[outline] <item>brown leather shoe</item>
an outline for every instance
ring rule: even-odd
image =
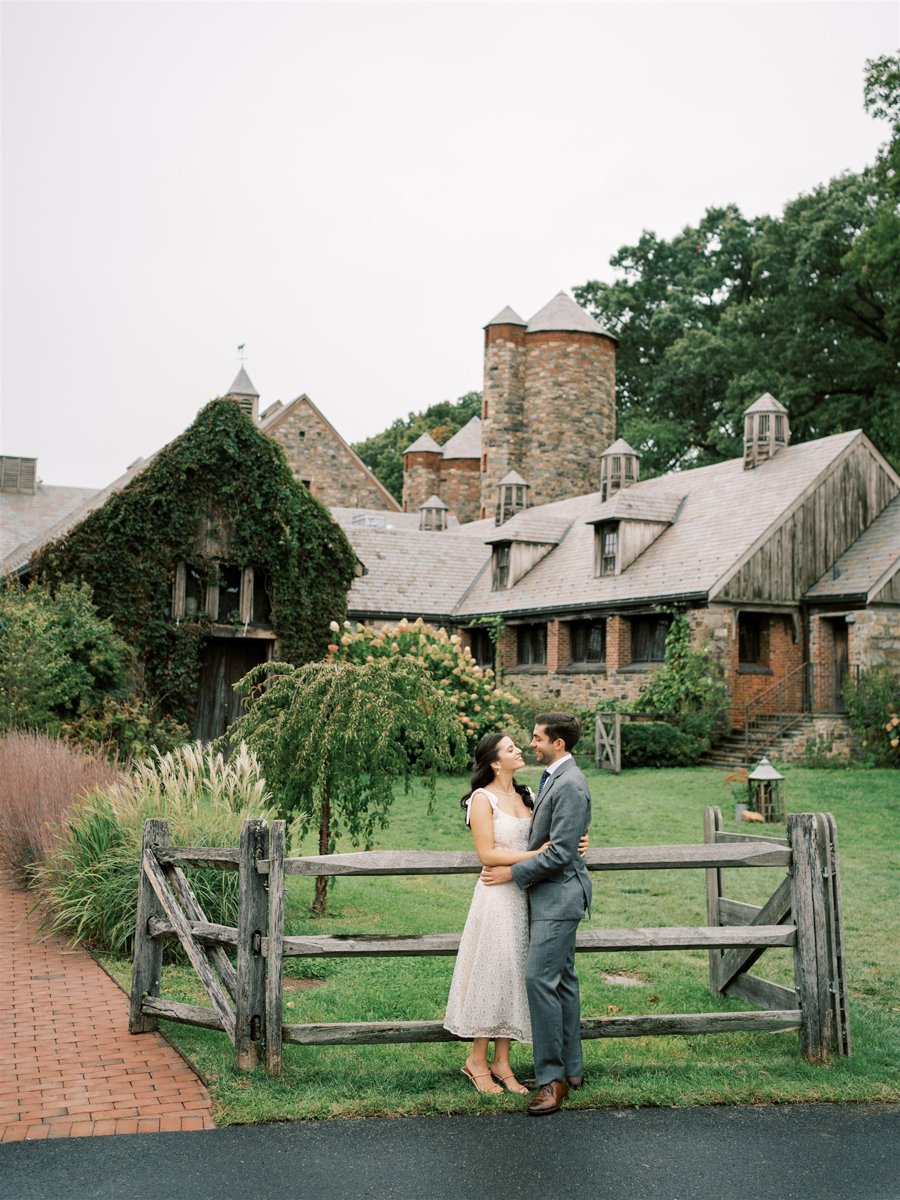
[[[563,1100],[567,1095],[570,1087],[564,1082],[556,1080],[540,1087],[537,1097],[527,1106],[527,1114],[536,1116],[545,1115],[559,1111]]]

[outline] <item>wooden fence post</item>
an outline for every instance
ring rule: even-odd
[[[256,867],[258,860],[267,857],[269,836],[267,822],[254,819],[243,822],[240,839],[239,904],[237,946],[237,977],[235,1041],[238,1070],[250,1070],[259,1062],[265,1038],[265,963],[262,953],[262,940],[266,933],[268,907],[265,880]]]
[[[826,914],[825,893],[828,882],[824,877],[818,830],[817,813],[789,814],[787,821],[787,838],[792,851],[791,884],[791,908],[796,931],[796,945],[794,957],[795,979],[801,1013],[800,1044],[803,1054],[811,1062],[826,1062],[833,1047],[834,1027],[831,1002],[829,971],[829,937]]]
[[[707,924],[711,927],[720,926],[719,901],[723,894],[722,869],[713,867],[706,870]],[[716,844],[716,835],[723,827],[721,808],[707,806],[704,810],[704,842],[708,844]],[[709,977],[710,989],[713,995],[718,995],[721,989],[719,975],[723,952],[717,949],[709,950]]]
[[[284,878],[285,820],[276,820],[272,824],[269,842],[268,908],[268,953],[266,959],[266,1033],[267,1065],[270,1076],[280,1075],[282,1067],[282,989],[284,918]]]
[[[165,819],[146,819],[144,825],[141,852],[141,862],[138,885],[138,898],[128,1032],[135,1034],[154,1031],[158,1028],[158,1019],[142,1013],[141,1008],[144,995],[159,996],[164,943],[162,939],[150,936],[149,925],[151,918],[164,916],[164,911],[143,869],[144,854],[149,849],[169,845],[169,825]]]

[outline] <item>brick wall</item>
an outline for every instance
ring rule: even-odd
[[[606,661],[608,673],[615,673],[631,663],[631,625],[629,619],[616,616],[607,618],[606,625]]]
[[[742,728],[744,721],[744,709],[747,704],[775,685],[803,663],[802,639],[794,637],[794,624],[789,615],[764,615],[761,639],[763,665],[768,666],[768,673],[750,672],[739,667],[739,642],[736,625],[726,666],[726,679],[732,698],[730,717],[732,728]],[[803,706],[803,681],[798,675],[781,702],[785,709],[800,711]],[[778,702],[774,697],[760,712],[777,712]]]

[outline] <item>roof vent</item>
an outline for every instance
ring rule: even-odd
[[[10,456],[0,456],[0,491],[13,493],[34,494],[36,490],[36,458],[26,458]]]

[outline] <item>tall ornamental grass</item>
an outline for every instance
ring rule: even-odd
[[[77,748],[58,738],[41,733],[12,731],[0,738],[0,861],[22,879],[27,879],[34,866],[42,862],[58,841],[57,830],[61,821],[78,798],[87,792],[111,785],[119,774],[100,749]]]
[[[46,905],[45,928],[66,934],[97,949],[129,955],[133,947],[143,826],[147,818],[167,818],[173,844],[188,846],[238,846],[242,821],[252,818],[274,819],[276,814],[255,756],[242,744],[226,762],[223,755],[196,742],[135,766],[127,775],[90,793],[71,811],[57,846],[35,870],[36,885]],[[215,923],[237,924],[238,873],[200,868],[188,874],[207,919]]]

